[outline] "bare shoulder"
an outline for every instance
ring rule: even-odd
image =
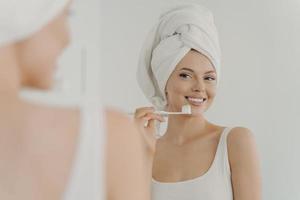
[[[118,131],[125,132],[130,132],[135,131],[135,128],[132,121],[127,115],[121,112],[111,108],[105,108],[106,123],[108,131],[111,132],[120,132]]]
[[[236,199],[250,199],[255,200],[261,199],[261,186],[260,161],[258,152],[256,147],[254,135],[250,129],[242,127],[237,127],[232,129],[227,138],[228,142],[228,153],[231,173],[231,177],[234,195]]]
[[[228,144],[227,145],[228,147],[229,157],[231,164],[237,163],[237,162],[250,157],[254,158],[256,154],[256,145],[255,138],[253,133],[250,129],[243,127],[234,127],[230,132],[227,139]]]
[[[24,121],[22,131],[26,132],[34,138],[38,138],[41,137],[41,131],[43,134],[44,139],[47,137],[58,140],[68,140],[73,139],[78,135],[80,123],[80,112],[79,108],[75,107],[51,106],[40,104],[26,103],[24,114]]]
[[[123,121],[123,123],[129,120],[129,118],[123,113],[112,108],[108,107],[107,107],[103,110],[105,110],[105,114],[107,118],[107,122],[109,123],[118,122],[122,123]]]
[[[129,146],[135,146],[140,143],[141,143],[141,136],[138,132],[136,127],[131,119],[125,114],[119,111],[115,110],[111,108],[105,108],[104,110],[106,121],[106,127],[108,138],[108,147],[113,147],[114,146],[127,148],[129,144]]]
[[[255,141],[255,138],[253,133],[250,129],[243,127],[234,127],[230,132],[227,139],[229,148],[230,147],[232,146],[235,147],[240,146],[251,143]]]
[[[142,142],[142,138],[134,124],[134,122],[125,114],[107,107],[105,110],[108,140],[107,142],[106,163],[106,170],[107,168],[106,177],[107,199],[120,199],[127,200],[144,199],[149,192],[148,189],[149,188],[148,183],[145,178],[146,171],[144,165],[144,158]],[[130,184],[127,183],[130,179]]]

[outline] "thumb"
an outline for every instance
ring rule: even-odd
[[[148,121],[148,127],[151,131],[151,133],[152,131],[155,136],[157,129],[156,131],[157,125],[157,123],[160,123],[158,121],[153,119],[153,120]]]

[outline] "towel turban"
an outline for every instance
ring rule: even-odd
[[[41,29],[61,12],[62,12],[65,7],[70,0],[0,0],[0,47],[5,45],[19,41],[25,39]]]
[[[212,13],[208,9],[197,4],[188,4],[174,7],[161,15],[160,19],[148,35],[143,45],[140,55],[138,64],[137,77],[138,84],[149,101],[158,109],[165,109],[166,103],[165,89],[167,81],[172,72],[183,57],[192,49],[194,49],[207,57],[213,65],[219,79],[220,73],[220,67],[221,53],[219,43],[217,30],[214,21]]]

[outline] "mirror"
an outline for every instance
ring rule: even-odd
[[[278,0],[264,0],[244,1],[230,0],[226,1],[210,0],[200,0],[195,2],[202,4],[213,12],[219,35],[222,51],[222,61],[220,85],[216,100],[206,115],[208,119],[218,124],[223,124],[229,126],[242,126],[249,127],[255,135],[260,156],[263,180],[263,199],[281,200],[286,199],[296,199],[300,197],[298,186],[300,162],[296,152],[300,152],[298,142],[300,138],[299,134],[300,108],[297,102],[300,102],[300,83],[298,75],[300,71],[300,38],[300,4],[299,0],[282,1]],[[136,81],[136,72],[139,54],[144,40],[148,32],[157,20],[163,10],[177,3],[184,2],[171,0],[163,1],[154,0],[150,1],[137,1],[131,0],[125,1],[115,0],[113,1],[101,1],[100,18],[101,36],[100,40],[101,70],[101,82],[102,100],[107,104],[121,108],[126,112],[133,112],[137,107],[150,105],[142,93]]]

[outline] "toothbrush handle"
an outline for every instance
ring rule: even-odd
[[[170,114],[168,112],[164,111],[154,111],[154,114],[166,115]]]
[[[165,115],[166,115],[173,114],[165,111],[155,111],[154,114]],[[133,115],[136,113],[131,112],[127,112],[128,115]]]
[[[175,115],[178,114],[176,115],[180,114],[184,114],[181,112],[174,112],[160,111],[156,111],[153,113],[163,115]]]
[[[174,112],[160,111],[156,111],[153,113],[165,116],[172,115],[177,115],[184,114],[186,113],[178,112]],[[133,115],[136,113],[129,112],[126,114]]]

